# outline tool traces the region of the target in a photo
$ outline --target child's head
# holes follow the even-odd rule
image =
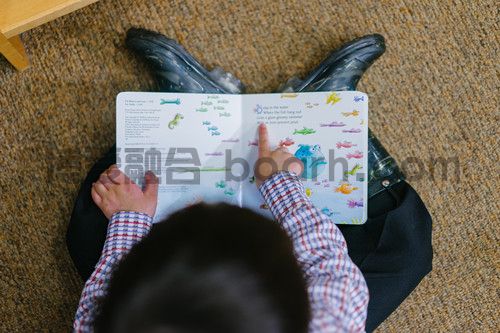
[[[233,332],[307,332],[309,308],[305,282],[292,251],[292,243],[277,223],[245,209],[222,204],[217,206],[197,205],[177,212],[165,221],[154,226],[150,234],[130,252],[114,273],[110,284],[108,296],[103,301],[101,314],[96,321],[96,330],[100,332],[166,332],[171,333],[212,332],[216,333]]]

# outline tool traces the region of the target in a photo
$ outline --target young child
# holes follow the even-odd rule
[[[100,260],[84,288],[74,322],[74,331],[123,332],[358,332],[364,331],[368,300],[368,290],[363,276],[348,255],[346,243],[340,231],[331,220],[312,205],[298,176],[303,166],[284,148],[270,151],[266,125],[259,125],[259,159],[274,162],[257,164],[255,172],[259,189],[277,221],[272,221],[248,210],[223,204],[211,206],[201,204],[180,211],[153,227],[152,221],[156,208],[158,186],[154,174],[146,173],[144,192],[114,166],[110,167],[93,186],[91,194],[94,201],[110,221],[107,236]]]

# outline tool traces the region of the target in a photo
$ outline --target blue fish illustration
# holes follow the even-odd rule
[[[212,131],[211,134],[213,136],[217,136],[221,135],[221,133],[217,131]]]
[[[224,192],[225,195],[232,196],[235,194],[235,190],[231,187],[229,187],[225,189]]]
[[[210,126],[209,128],[208,126],[208,131],[214,131],[218,130],[218,127],[214,126]]]

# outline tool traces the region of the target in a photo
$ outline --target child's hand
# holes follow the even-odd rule
[[[134,182],[118,169],[116,165],[112,165],[111,167],[102,173],[98,181],[93,184],[91,194],[94,201],[108,219],[115,213],[121,211],[133,211],[147,214],[154,218],[157,202],[158,184],[158,178],[152,172],[148,171],[145,176],[145,188],[144,193]]]
[[[302,162],[289,152],[286,147],[280,147],[273,151],[270,150],[268,133],[266,125],[262,123],[259,126],[259,157],[256,163],[254,172],[255,174],[257,187],[259,186],[268,178],[278,171],[287,171],[292,172],[299,176],[303,173],[303,166]]]

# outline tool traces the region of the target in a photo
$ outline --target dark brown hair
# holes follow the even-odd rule
[[[113,274],[107,296],[103,301],[95,326],[97,332],[213,332],[258,333],[273,332],[306,332],[309,319],[309,306],[305,282],[294,255],[291,241],[277,223],[249,210],[225,204],[213,205],[199,204],[177,212],[164,221],[155,225],[149,235],[132,249]]]

